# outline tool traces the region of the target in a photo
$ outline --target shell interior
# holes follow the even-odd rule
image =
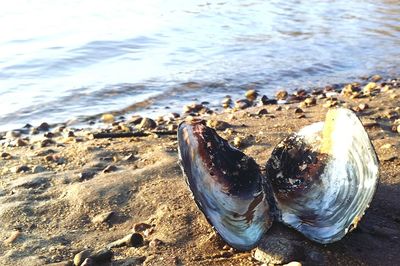
[[[232,246],[240,250],[248,250],[255,246],[265,231],[271,226],[273,218],[271,206],[275,206],[271,192],[268,196],[263,192],[262,179],[259,167],[254,160],[231,146],[212,129],[199,122],[183,123],[178,128],[178,142],[180,162],[188,184],[193,194],[195,201],[208,220],[224,240]]]
[[[378,179],[378,159],[369,138],[360,121],[354,113],[346,109],[333,109],[328,112],[325,123],[317,123],[306,127],[296,134],[292,134],[276,146],[267,164],[267,175],[271,180],[273,188],[283,222],[299,231],[307,237],[319,243],[329,243],[339,240],[349,231],[355,228],[363,215],[373,197]]]

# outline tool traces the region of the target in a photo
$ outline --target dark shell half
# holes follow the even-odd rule
[[[372,200],[378,180],[378,159],[368,136],[361,122],[353,112],[347,109],[333,109],[328,112],[325,123],[317,123],[304,128],[300,132],[289,136],[276,146],[266,166],[267,174],[271,181],[283,222],[299,231],[310,239],[320,243],[330,243],[339,240],[349,231],[355,228]]]
[[[275,205],[271,189],[269,189],[269,195],[264,193],[263,187],[271,188],[269,184],[262,184],[263,180],[259,167],[254,160],[231,146],[212,129],[200,122],[184,123],[178,127],[178,143],[180,163],[190,189],[199,208],[223,239],[233,247],[242,250],[248,250],[254,247],[267,229],[271,226],[273,219],[273,209]]]

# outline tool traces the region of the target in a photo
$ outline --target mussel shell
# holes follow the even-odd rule
[[[267,229],[272,225],[275,205],[270,184],[263,184],[263,179],[259,167],[254,160],[231,146],[212,129],[206,126],[201,121],[195,121],[190,123],[182,122],[178,129],[178,144],[180,163],[190,189],[198,206],[209,222],[226,242],[233,247],[240,250],[248,250],[254,247]],[[265,194],[262,187],[269,189],[269,193]]]
[[[367,134],[361,122],[353,112],[347,109],[340,108],[328,111],[325,123],[317,123],[306,127],[296,134],[290,135],[277,145],[266,165],[267,177],[270,178],[283,223],[295,228],[307,237],[319,243],[330,243],[339,240],[349,231],[355,228],[372,200],[378,180],[378,161],[375,151]]]

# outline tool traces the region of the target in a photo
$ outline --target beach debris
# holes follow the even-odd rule
[[[14,230],[9,237],[5,240],[4,241],[3,243],[6,245],[10,245],[14,243],[21,235],[21,231],[17,230]]]
[[[375,192],[378,178],[378,160],[370,140],[361,122],[353,112],[344,108],[336,108],[328,111],[325,121],[306,126],[296,134],[291,134],[277,145],[266,165],[266,177],[260,173],[260,168],[254,160],[231,146],[212,129],[208,127],[200,120],[182,123],[178,130],[178,146],[180,162],[186,180],[198,206],[218,233],[229,245],[240,250],[247,250],[257,245],[263,233],[267,231],[275,218],[287,225],[294,228],[313,241],[324,244],[338,241],[355,228],[369,205]]]
[[[287,99],[289,94],[288,93],[286,90],[280,90],[276,92],[275,97],[278,101],[281,100],[285,100]]]
[[[133,234],[129,234],[124,237],[109,244],[107,246],[108,249],[122,247],[126,246],[129,247],[139,247],[143,245],[144,244],[144,240],[143,236],[139,233],[131,233]]]
[[[106,113],[108,114],[103,114],[100,119],[101,119],[102,122],[107,124],[111,124],[112,123],[115,121],[115,118],[113,114],[112,114]]]

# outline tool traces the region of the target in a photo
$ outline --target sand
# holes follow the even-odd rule
[[[88,129],[76,130],[73,137],[54,136],[54,143],[45,143],[46,147],[41,147],[44,138],[42,133],[31,137],[19,146],[12,145],[16,140],[2,139],[1,153],[10,153],[11,159],[4,155],[0,162],[0,265],[40,265],[59,262],[62,266],[72,262],[75,254],[83,250],[100,250],[112,242],[133,232],[135,227],[144,236],[145,242],[141,247],[124,247],[112,248],[113,260],[103,265],[261,265],[262,263],[252,257],[251,251],[241,252],[228,247],[213,230],[195,204],[187,187],[177,162],[177,139],[175,135],[152,135],[141,137],[93,139]],[[400,89],[392,88],[386,91],[378,92],[373,96],[353,99],[340,95],[341,105],[349,108],[356,107],[361,103],[367,103],[368,108],[357,113],[363,122],[380,159],[380,177],[378,189],[370,207],[356,229],[337,242],[329,245],[321,245],[308,240],[294,230],[276,222],[264,236],[262,241],[273,243],[279,253],[271,256],[281,256],[281,264],[296,260],[304,265],[400,265],[400,134],[392,130],[395,117],[400,100]],[[240,150],[253,157],[260,165],[265,165],[274,147],[282,138],[306,125],[323,120],[328,108],[321,106],[327,101],[319,98],[316,105],[301,108],[305,113],[294,112],[299,103],[284,104],[280,111],[275,104],[249,108],[235,112],[229,111],[211,115],[203,115],[204,119],[229,122],[228,130],[217,130],[222,136],[232,142],[238,136],[241,140]],[[19,166],[28,166],[29,171],[16,173]],[[37,173],[31,173],[34,166],[41,166]],[[267,114],[258,114],[261,109],[267,109]]]

